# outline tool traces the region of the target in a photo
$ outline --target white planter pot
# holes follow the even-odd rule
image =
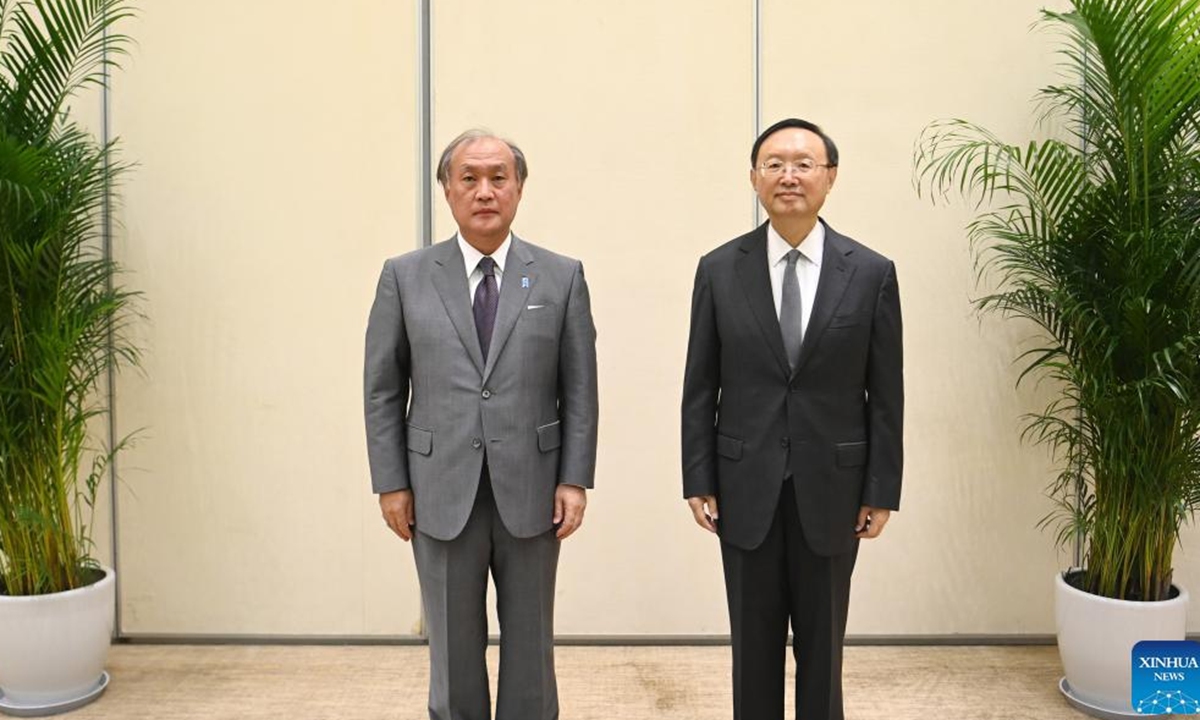
[[[95,584],[65,592],[47,595],[13,597],[0,595],[0,711],[18,715],[45,715],[72,709],[97,697],[108,683],[104,668],[112,636],[115,596],[115,576],[111,568],[103,568],[105,576]]]
[[[1132,664],[1132,647],[1141,640],[1184,640],[1186,635],[1188,592],[1177,586],[1180,595],[1170,600],[1150,602],[1116,600],[1086,593],[1071,587],[1059,572],[1055,577],[1056,611],[1058,645],[1068,687],[1064,689],[1082,710],[1101,717],[1136,716],[1131,700]]]

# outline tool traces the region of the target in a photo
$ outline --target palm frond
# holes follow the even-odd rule
[[[107,411],[96,394],[101,381],[113,364],[137,363],[137,350],[123,333],[136,295],[117,284],[119,268],[99,252],[102,209],[124,167],[114,159],[114,145],[102,145],[65,115],[65,102],[81,88],[102,78],[102,70],[124,46],[125,38],[107,32],[113,23],[130,15],[123,2],[108,0],[0,2],[0,549],[0,591],[10,594],[38,594],[75,588],[89,579],[90,524],[84,512],[94,506],[100,471],[118,448],[103,449],[89,433],[89,423]],[[89,471],[83,459],[93,457]]]
[[[16,2],[6,20],[14,27],[11,33],[3,36],[5,41],[0,57],[0,66],[5,82],[0,88],[0,120],[8,131],[32,142],[37,142],[51,132],[68,99],[85,86],[102,84],[105,68],[115,66],[118,57],[126,52],[130,38],[108,31],[116,24],[132,16],[125,0],[29,0]]]
[[[1180,529],[1200,503],[1200,228],[1200,0],[1076,0],[1070,13],[1043,12],[1043,23],[1061,31],[1060,59],[1068,82],[1043,88],[1036,101],[1044,120],[1058,121],[1072,142],[1050,140],[1021,146],[1004,142],[985,129],[961,120],[938,121],[925,128],[914,149],[914,185],[937,203],[954,194],[972,202],[978,213],[967,229],[981,282],[994,289],[975,301],[977,309],[1031,321],[1040,332],[1038,347],[1020,354],[1021,378],[1049,378],[1063,388],[1058,398],[1027,418],[1024,439],[1050,446],[1062,469],[1049,488],[1058,508],[1042,525],[1056,527],[1060,543],[1082,537],[1088,545],[1087,585],[1094,591],[1112,597],[1160,598],[1170,589],[1171,556]]]

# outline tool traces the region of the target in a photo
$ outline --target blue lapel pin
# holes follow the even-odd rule
[[[530,286],[529,279],[527,276],[523,276],[521,281],[521,285],[523,289],[528,289]]]

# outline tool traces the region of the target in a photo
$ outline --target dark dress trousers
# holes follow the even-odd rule
[[[901,486],[903,391],[901,313],[893,262],[825,225],[825,245],[815,299],[795,370],[790,370],[773,298],[767,258],[767,228],[766,224],[715,249],[700,260],[695,280],[682,403],[682,454],[684,497],[716,495],[733,642],[735,719],[781,719],[787,621],[791,618],[797,667],[797,716],[806,720],[841,719],[841,656],[851,575],[858,546],[854,528],[860,505],[898,510]]]

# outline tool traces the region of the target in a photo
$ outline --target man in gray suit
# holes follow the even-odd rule
[[[489,568],[496,586],[501,638],[496,720],[550,720],[559,716],[553,657],[553,603],[559,543],[579,528],[594,475],[598,412],[595,335],[581,263],[520,240],[510,230],[528,173],[524,155],[516,145],[481,131],[469,131],[449,143],[436,172],[459,230],[453,239],[385,261],[365,335],[365,415],[372,484],[388,526],[405,541],[412,539],[429,637],[431,669],[429,712],[431,720],[488,720],[491,710],[485,654],[487,639],[486,591]]]

